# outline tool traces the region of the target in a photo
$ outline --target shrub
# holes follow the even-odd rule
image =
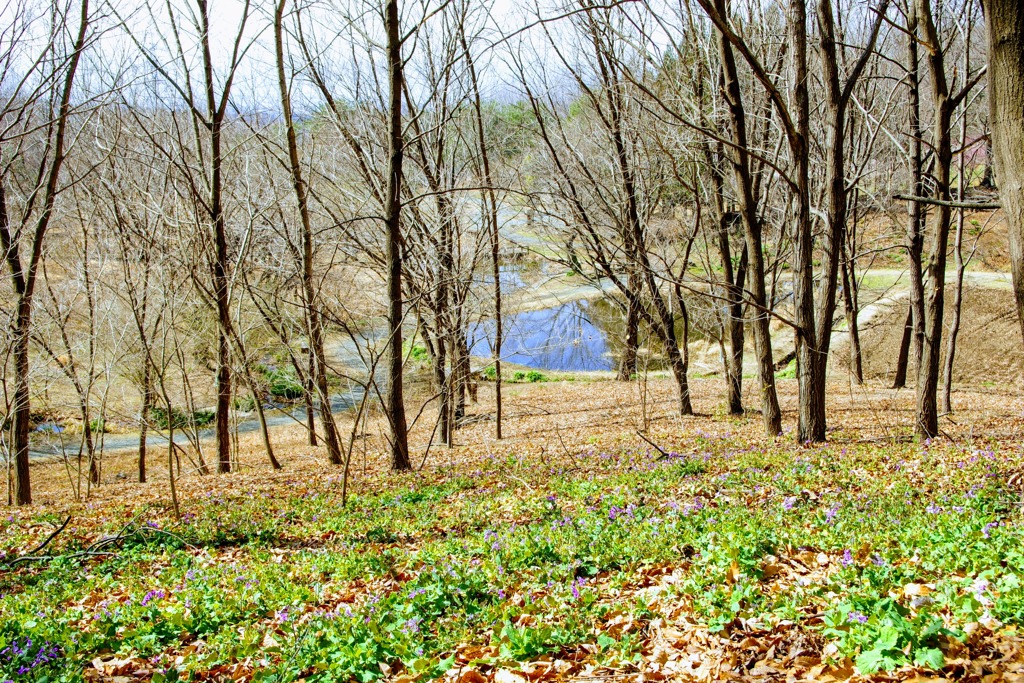
[[[276,366],[259,364],[256,369],[263,377],[270,394],[278,399],[293,400],[301,398],[304,394],[304,389],[295,376],[291,373],[281,369]]]
[[[168,429],[172,426],[176,428],[191,427],[203,427],[213,423],[215,416],[215,411],[207,409],[200,409],[189,414],[177,409],[173,409],[169,420],[167,412],[163,407],[152,407],[150,411],[150,417],[156,427],[163,430]]]

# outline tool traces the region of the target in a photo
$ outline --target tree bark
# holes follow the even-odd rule
[[[620,361],[616,380],[621,381],[629,381],[637,374],[637,358],[639,327],[639,319],[638,306],[633,299],[628,299],[627,306],[623,342],[624,346]],[[628,279],[628,287],[633,291],[640,287],[632,273]]]
[[[1024,32],[1024,15],[1019,0],[983,0],[988,47],[988,97],[990,113],[991,138],[997,181],[1008,227],[1013,285],[1022,335],[1024,335],[1024,131]]]

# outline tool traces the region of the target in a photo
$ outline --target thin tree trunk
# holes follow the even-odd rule
[[[762,417],[768,436],[778,436],[782,431],[781,414],[776,391],[770,332],[761,226],[753,193],[746,127],[746,117],[743,105],[738,72],[732,47],[727,37],[719,31],[718,36],[719,50],[723,64],[724,94],[730,114],[733,143],[729,156],[733,168],[739,212],[743,223],[750,270],[751,300],[754,317],[751,323],[760,383]],[[722,16],[728,16],[726,0],[715,0],[715,7]]]
[[[180,519],[180,512],[175,481],[174,465],[175,453],[173,414],[170,402],[166,402],[169,423],[168,446],[167,461],[170,491],[173,511],[176,519]],[[179,473],[180,471],[180,461],[179,463]]]
[[[218,473],[228,473],[231,469],[231,439],[229,419],[232,393],[232,379],[230,345],[229,259],[227,246],[226,225],[223,204],[223,166],[222,135],[224,108],[217,105],[210,40],[210,27],[207,0],[198,0],[199,18],[202,30],[201,41],[210,146],[208,210],[214,233],[213,286],[214,301],[218,322],[215,430],[217,469]]]
[[[853,265],[845,253],[845,243],[843,247],[842,279],[844,310],[849,334],[850,354],[849,360],[855,381],[859,386],[864,383],[861,345],[859,336],[858,309],[853,289],[856,275],[853,271]]]
[[[624,345],[616,379],[620,381],[630,381],[637,373],[637,358],[639,330],[639,317],[638,304],[634,298],[628,298],[623,342]],[[634,275],[630,274],[627,285],[633,292],[640,288]]]
[[[271,465],[274,470],[280,470],[281,466],[274,453],[267,423],[262,399],[254,387],[250,386],[251,395],[256,410],[261,431],[261,435],[268,458]]]
[[[314,405],[314,398],[316,390],[315,382],[314,378],[316,374],[316,362],[311,348],[307,348],[307,364],[303,398],[306,415],[306,419],[308,435],[308,442],[310,446],[314,447],[318,446],[318,440],[316,430],[316,423]]]
[[[138,483],[146,483],[146,463],[149,420],[149,414],[153,404],[152,371],[148,357],[143,359],[143,388],[142,403],[140,413],[140,428],[138,458]]]
[[[387,51],[389,92],[388,115],[388,172],[386,188],[385,225],[385,262],[388,298],[388,317],[387,386],[385,400],[385,410],[391,427],[390,444],[392,470],[412,470],[409,456],[407,430],[403,391],[403,371],[402,334],[403,312],[401,273],[401,187],[404,144],[402,132],[402,98],[403,70],[398,5],[398,0],[387,0],[385,11],[385,30],[387,37]]]
[[[495,400],[496,404],[495,437],[500,440],[502,436],[502,391],[501,358],[503,339],[502,298],[502,288],[500,274],[500,241],[498,209],[483,118],[483,110],[474,60],[465,37],[464,26],[460,24],[460,37],[467,62],[473,91],[475,116],[483,177],[486,224],[489,229],[494,298],[495,339],[492,354],[495,371]]]
[[[963,297],[963,284],[966,265],[963,256],[963,238],[965,218],[965,210],[962,206],[957,209],[957,218],[954,242],[954,253],[956,272],[956,279],[951,323],[944,365],[944,375],[942,391],[942,412],[952,413],[951,397],[957,338],[960,328]],[[967,188],[965,179],[966,169],[967,121],[967,111],[962,115],[959,144],[960,150],[957,169],[958,185],[958,201],[964,202]],[[970,75],[970,50],[964,49],[964,76]],[[965,44],[970,46],[972,29],[971,18],[967,17]]]
[[[66,154],[65,137],[71,112],[72,87],[86,40],[86,34],[89,23],[89,1],[82,0],[77,34],[60,91],[60,99],[48,169],[40,169],[40,177],[46,179],[41,210],[35,222],[27,267],[22,264],[17,233],[13,232],[7,207],[4,179],[0,177],[0,248],[5,253],[17,302],[12,341],[15,369],[13,449],[15,457],[15,502],[19,505],[31,504],[32,500],[29,468],[30,378],[29,342],[31,330],[32,300],[45,237],[51,220],[58,190],[58,181]]]
[[[922,146],[924,132],[921,123],[919,55],[917,34],[919,21],[916,0],[910,0],[907,22],[908,100],[910,139],[910,170],[914,197],[924,197]],[[912,338],[914,365],[919,367],[924,336],[923,249],[925,221],[924,211],[920,202],[912,201],[908,203],[908,222],[906,240],[910,285],[910,300],[913,330]],[[899,386],[905,386],[905,380]]]
[[[29,432],[30,420],[29,359],[29,338],[31,299],[23,293],[19,299],[14,331],[13,350],[15,364],[14,421],[13,438],[15,471],[14,476],[14,498],[18,505],[32,504],[29,468]]]
[[[900,344],[896,366],[894,380],[892,388],[897,389],[905,388],[909,362],[911,344],[914,337],[915,317],[913,304],[908,305],[908,310],[903,335]]]
[[[950,205],[938,205],[936,209],[928,269],[924,322],[925,335],[918,372],[916,433],[919,438],[929,438],[938,435],[938,417],[937,394],[943,325],[947,252],[951,213]],[[936,199],[949,202],[950,172],[952,159],[951,118],[957,101],[950,96],[946,79],[943,49],[931,15],[931,0],[917,0],[919,19],[924,35],[924,43],[929,46],[928,59],[935,113],[933,128],[933,146],[935,158],[934,181]]]
[[[323,332],[318,299],[314,283],[313,262],[314,258],[313,231],[308,207],[307,188],[303,177],[291,105],[290,90],[285,71],[285,57],[283,43],[283,20],[286,0],[279,0],[276,8],[274,26],[276,59],[279,93],[286,133],[288,151],[289,167],[302,227],[302,291],[310,344],[310,355],[314,372],[312,379],[316,388],[321,420],[330,463],[337,465],[343,464],[339,437],[332,413],[327,377]]]

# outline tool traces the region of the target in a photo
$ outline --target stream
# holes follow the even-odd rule
[[[564,371],[597,371],[614,369],[616,365],[615,320],[620,317],[614,305],[600,299],[607,294],[602,287],[575,284],[547,287],[541,297],[533,296],[535,284],[523,278],[523,269],[517,266],[502,268],[501,277],[504,292],[510,299],[518,294],[520,310],[505,315],[502,358],[504,362],[541,370]],[[34,459],[77,457],[81,435],[69,435],[62,440],[57,425],[43,424],[37,428],[29,454]],[[346,336],[328,337],[325,349],[329,364],[359,374],[367,371],[356,342]],[[490,359],[495,324],[492,318],[471,325],[468,333],[471,356]],[[268,429],[306,421],[305,409],[302,404],[269,404],[265,407]],[[331,397],[332,413],[341,413],[358,406],[365,392],[362,387],[352,382],[349,388]],[[108,434],[95,436],[102,437],[104,451],[137,449],[139,441],[138,433]],[[257,432],[260,427],[255,412],[241,414],[234,428],[239,433]],[[146,444],[153,449],[166,448],[167,433],[150,431]],[[199,440],[213,440],[214,428],[208,427],[198,431]],[[175,442],[187,447],[189,440],[182,430],[175,430]],[[372,332],[357,343],[364,346],[380,339]],[[480,284],[489,287],[494,279],[483,277]]]

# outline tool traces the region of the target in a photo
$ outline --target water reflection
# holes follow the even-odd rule
[[[607,331],[602,326],[604,313],[596,303],[584,300],[570,302],[556,307],[533,311],[525,311],[507,316],[504,320],[504,336],[501,360],[524,366],[554,370],[581,371],[612,370],[617,365]],[[493,354],[494,320],[485,320],[470,329],[471,355],[489,357]]]

